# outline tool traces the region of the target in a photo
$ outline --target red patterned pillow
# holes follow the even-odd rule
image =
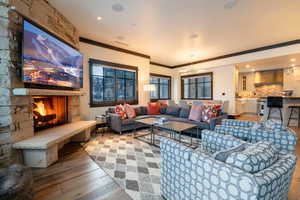
[[[209,123],[211,119],[217,117],[218,113],[218,111],[220,108],[220,106],[216,105],[204,105],[202,111],[202,121],[205,122]]]
[[[117,105],[115,108],[115,113],[119,115],[120,116],[122,120],[126,119],[127,117],[124,107],[121,105]]]
[[[154,103],[148,103],[148,115],[156,115],[160,114],[160,103],[156,102]]]
[[[129,118],[135,118],[136,116],[135,109],[131,106],[129,104],[125,104],[124,107],[126,114],[128,117]]]

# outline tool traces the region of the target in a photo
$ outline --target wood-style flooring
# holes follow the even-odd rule
[[[109,176],[88,156],[80,145],[71,143],[65,146],[60,153],[60,160],[55,164],[45,169],[34,169],[33,171],[35,183],[34,187],[35,195],[34,200],[103,200],[130,200],[131,198],[115,183],[113,179]],[[289,194],[289,200],[300,200],[300,143],[298,138],[298,141],[295,154],[297,155],[298,160],[291,187]],[[256,121],[261,120],[256,115],[244,115],[237,118],[243,120]],[[300,139],[300,128],[292,127],[297,133]]]
[[[107,200],[131,200],[131,199],[124,190],[119,187],[110,176],[105,173],[87,154],[79,144],[72,143],[65,146],[60,153],[60,160],[55,164],[45,169],[33,169],[34,181],[34,191],[35,193],[34,200]]]

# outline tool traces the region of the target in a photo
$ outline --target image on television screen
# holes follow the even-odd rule
[[[81,84],[83,63],[83,58],[82,54],[70,46],[62,42],[44,31],[36,26],[25,20],[24,19],[23,27],[24,31],[23,36],[23,81],[27,83],[39,84],[56,86],[60,86],[74,88],[80,88]]]

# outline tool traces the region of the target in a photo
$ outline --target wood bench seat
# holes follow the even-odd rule
[[[16,149],[22,149],[24,162],[27,166],[34,167],[43,168],[47,167],[54,162],[58,160],[58,151],[59,147],[63,145],[69,139],[72,141],[83,142],[89,140],[90,136],[90,128],[96,125],[96,121],[79,121],[47,129],[39,132],[34,136],[16,143],[12,146]]]

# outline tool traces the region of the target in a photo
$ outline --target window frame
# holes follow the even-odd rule
[[[153,73],[150,73],[150,79],[151,77],[162,78],[168,78],[169,80],[168,94],[168,98],[160,98],[160,80],[159,78],[158,89],[158,98],[154,99],[151,99],[151,94],[149,97],[151,102],[157,101],[160,100],[170,100],[171,98],[172,82],[172,77],[170,76]],[[148,82],[151,84],[153,84],[150,81]]]
[[[100,107],[113,106],[126,103],[131,105],[138,104],[138,98],[139,100],[138,93],[138,67],[132,66],[116,63],[114,63],[106,61],[94,59],[89,59],[89,68],[90,96],[90,107]],[[131,70],[135,71],[135,99],[133,100],[117,100],[117,91],[116,89],[118,77],[117,79],[116,74],[115,72],[114,83],[115,87],[114,96],[115,100],[113,101],[104,101],[97,103],[96,104],[93,100],[93,74],[92,72],[93,68],[93,64],[97,64],[115,68]]]
[[[181,76],[181,99],[184,100],[213,100],[213,72],[210,72],[206,73],[202,73],[189,75]],[[197,77],[199,77],[200,76],[210,76],[211,80],[210,82],[211,84],[211,88],[210,90],[211,94],[210,98],[198,98],[198,82]],[[188,78],[192,78],[194,77],[195,79],[195,92],[196,90],[195,98],[185,98],[184,95],[184,79]],[[190,80],[189,83],[190,85]],[[190,88],[189,89],[190,91]]]

